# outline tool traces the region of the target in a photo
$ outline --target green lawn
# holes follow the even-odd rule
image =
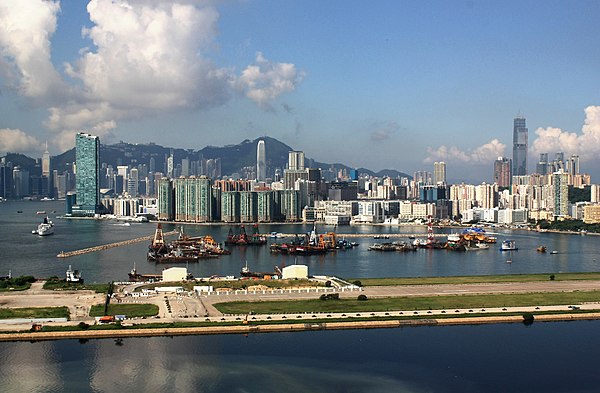
[[[550,281],[550,275],[554,275],[556,281],[575,280],[600,280],[600,272],[592,272],[590,273],[557,273],[535,274],[494,275],[474,276],[429,277],[391,278],[367,278],[349,279],[348,281],[352,282],[358,280],[364,286],[380,286],[403,285],[424,285],[447,284],[489,283],[516,282],[525,282]]]
[[[67,307],[47,307],[45,308],[0,308],[0,319],[25,318],[69,318],[69,311]]]
[[[125,315],[128,317],[136,317],[153,316],[158,314],[159,310],[158,306],[153,304],[109,304],[108,311],[108,315]],[[92,306],[90,312],[90,316],[95,317],[104,315],[104,305],[102,304]]]
[[[590,292],[570,292],[515,294],[469,295],[418,297],[373,298],[366,301],[359,301],[355,299],[324,300],[302,300],[255,302],[231,302],[214,304],[216,308],[224,314],[246,314],[252,312],[260,314],[281,313],[328,312],[357,312],[414,310],[468,308],[486,308],[510,306],[533,306],[579,304],[586,302],[595,302],[600,301],[600,291],[592,291]]]

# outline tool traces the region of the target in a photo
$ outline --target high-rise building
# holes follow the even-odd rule
[[[548,173],[548,164],[549,166],[548,159],[548,153],[542,153],[541,152],[539,161],[536,167],[536,173],[543,175],[549,174]]]
[[[45,149],[45,150],[42,156],[42,176],[49,177],[50,175],[50,154],[48,150],[48,145],[46,140]]]
[[[259,140],[257,147],[257,153],[256,176],[256,180],[263,183],[266,179],[266,159],[265,144],[264,140]]]
[[[494,182],[500,187],[509,187],[511,184],[511,168],[512,164],[510,159],[505,157],[499,157],[494,163]]]
[[[561,171],[553,173],[552,177],[554,209],[554,217],[564,217],[569,215],[568,206],[568,185],[569,175]]]
[[[173,220],[175,215],[174,190],[172,180],[166,177],[164,177],[159,180],[158,185],[158,220]]]
[[[100,166],[99,159],[99,152],[100,144],[98,136],[85,133],[78,133],[76,136],[76,195],[77,205],[73,207],[73,215],[91,216],[104,212],[100,203],[99,184],[99,170]]]
[[[440,184],[446,184],[446,163],[444,162],[434,162],[434,183],[435,185]]]
[[[290,151],[288,154],[288,169],[291,170],[304,170],[305,168],[305,159],[304,152],[300,151]]]
[[[513,151],[512,166],[513,176],[522,176],[527,174],[527,160],[528,138],[528,130],[526,126],[526,119],[522,116],[518,116],[514,119],[513,138]]]
[[[567,162],[567,173],[572,176],[575,176],[579,174],[580,170],[580,160],[578,155],[574,154],[573,154]]]
[[[139,176],[138,169],[133,167],[130,171],[129,176],[127,180],[127,192],[130,196],[134,197],[138,196],[139,184]]]

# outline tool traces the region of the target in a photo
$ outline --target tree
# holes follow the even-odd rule
[[[361,295],[358,295],[357,300],[360,301],[367,301],[368,299],[369,298],[365,295],[363,294],[359,294]]]

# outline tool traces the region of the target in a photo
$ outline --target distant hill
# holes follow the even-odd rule
[[[220,158],[222,174],[227,175],[237,172],[242,168],[256,165],[256,147],[259,140],[265,140],[267,166],[271,168],[285,168],[288,158],[288,152],[294,149],[286,144],[268,136],[264,136],[253,140],[245,140],[238,144],[219,147],[215,146],[207,146],[199,150],[164,147],[153,143],[147,144],[132,144],[121,142],[111,145],[101,145],[100,154],[100,161],[116,167],[118,165],[133,165],[144,164],[149,165],[150,157],[154,158],[156,171],[164,172],[167,157],[173,151],[175,162],[179,163],[184,158],[188,158],[192,161],[197,161],[202,158],[207,159]],[[51,167],[61,172],[75,160],[75,150],[74,148],[51,158]],[[365,168],[359,168],[358,172],[375,176],[404,177],[413,178],[405,173],[390,169],[374,172]],[[313,161],[307,158],[307,165],[310,161],[312,166],[324,169],[331,168],[335,170],[345,169],[349,172],[353,168],[339,163],[331,164]]]

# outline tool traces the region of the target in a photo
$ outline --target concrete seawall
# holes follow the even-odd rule
[[[380,328],[392,328],[418,326],[440,326],[490,324],[505,323],[521,323],[523,320],[522,316],[494,316],[492,317],[470,317],[430,319],[369,321],[313,323],[278,324],[201,327],[169,328],[152,328],[105,330],[92,330],[49,332],[38,332],[4,333],[0,334],[0,341],[31,341],[77,339],[91,339],[114,338],[167,336],[196,335],[227,334],[238,334],[327,330],[365,329]],[[536,322],[548,322],[594,320],[600,319],[600,313],[538,315],[534,316]]]

